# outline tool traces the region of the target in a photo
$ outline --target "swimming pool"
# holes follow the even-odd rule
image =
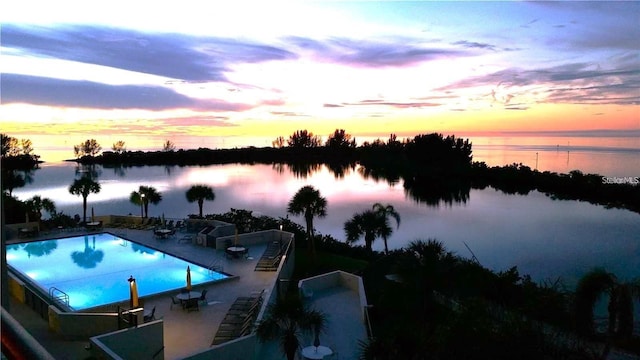
[[[70,307],[75,311],[128,300],[130,296],[128,277],[133,276],[136,280],[139,296],[142,297],[186,287],[186,269],[190,267],[192,286],[225,279],[228,275],[213,271],[162,252],[108,233],[102,233],[65,238],[7,245],[6,258],[11,268],[30,280],[46,294],[53,286],[68,295]]]

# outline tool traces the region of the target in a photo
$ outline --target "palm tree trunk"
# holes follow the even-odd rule
[[[365,243],[366,247],[369,252],[372,252],[372,244],[375,238],[375,235],[373,234],[366,233],[365,236]]]
[[[388,255],[388,251],[387,238],[386,236],[383,236],[384,247],[385,251],[385,255]]]
[[[202,218],[203,216],[203,204],[204,200],[202,199],[198,199],[199,213],[199,217]]]
[[[85,196],[83,196],[83,222],[86,223],[86,219],[87,201],[87,197]]]
[[[307,234],[309,242],[308,243],[309,247],[309,251],[314,262],[316,258],[315,243],[313,228],[313,223],[312,219],[307,219]]]

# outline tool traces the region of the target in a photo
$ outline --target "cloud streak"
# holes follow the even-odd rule
[[[537,86],[546,88],[542,92],[546,94],[546,98],[539,100],[555,103],[598,104],[606,103],[625,104],[640,104],[640,64],[613,64],[614,68],[605,69],[600,66],[589,63],[570,63],[552,67],[537,69],[530,69],[510,68],[480,76],[468,78],[444,87],[438,90],[458,90],[464,88],[480,88],[488,86],[499,87],[508,93],[502,95],[506,104],[518,94],[509,93],[510,91],[519,92],[518,88]],[[495,89],[490,95],[496,100]]]
[[[253,63],[265,61],[291,59],[295,58],[295,54],[280,48],[253,42],[214,37],[198,37],[189,35],[146,33],[125,29],[85,26],[68,26],[52,28],[25,27],[8,24],[3,24],[1,31],[3,47],[17,49],[32,55],[73,61],[104,66],[189,81],[225,81],[229,64],[238,62]]]
[[[200,111],[241,111],[250,109],[252,106],[245,104],[237,104],[219,100],[209,100],[193,99],[166,88],[154,86],[122,85],[109,85],[86,81],[64,80],[33,76],[13,74],[1,74],[1,82],[2,100],[4,104],[17,103],[27,103],[41,105],[104,109],[132,109],[165,110],[181,108],[188,108]]]
[[[359,67],[369,67],[376,68],[409,66],[423,62],[446,58],[471,55],[467,50],[420,44],[417,39],[397,39],[384,41],[360,40],[345,38],[332,38],[325,40],[317,40],[309,38],[295,37],[289,37],[287,41],[302,51],[310,53],[311,57],[323,61]]]

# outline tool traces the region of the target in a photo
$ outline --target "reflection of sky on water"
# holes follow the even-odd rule
[[[44,248],[52,248],[48,244],[56,244],[52,251],[37,257],[31,256],[28,247],[23,244],[7,245],[7,263],[36,282],[47,293],[52,286],[69,295],[70,305],[77,310],[127,300],[129,296],[128,278],[132,275],[136,278],[140,297],[180,288],[186,285],[186,267],[191,267],[192,284],[196,285],[224,277],[224,275],[210,273],[207,269],[138,244],[121,239],[109,234],[100,234],[62,239],[32,242],[28,244]],[[103,255],[94,256],[99,253]]]
[[[100,181],[104,187],[99,196],[93,194],[88,197],[88,208],[94,207],[96,214],[139,214],[141,209],[128,201],[130,192],[142,185],[153,185],[163,194],[163,200],[157,205],[149,205],[150,216],[164,215],[168,218],[181,218],[198,211],[197,203],[186,202],[185,192],[193,184],[206,184],[212,186],[216,194],[215,202],[204,202],[204,213],[223,213],[231,208],[252,210],[256,215],[263,214],[274,217],[285,217],[287,203],[299,188],[308,184],[317,187],[328,200],[328,217],[315,220],[316,230],[344,240],[343,224],[355,213],[370,208],[374,202],[391,203],[402,216],[401,225],[388,240],[391,248],[401,247],[416,239],[435,238],[444,242],[447,248],[463,256],[471,256],[463,242],[467,243],[483,264],[497,270],[505,270],[514,265],[538,279],[560,276],[571,280],[592,266],[605,266],[623,277],[640,276],[640,215],[622,210],[610,210],[578,201],[554,201],[539,193],[532,193],[526,196],[506,195],[493,189],[471,190],[467,203],[429,207],[408,198],[401,184],[393,185],[364,179],[354,170],[338,181],[325,167],[305,179],[297,178],[288,172],[277,172],[269,165],[233,165],[171,167],[169,172],[164,166],[126,168],[124,177],[118,177],[112,169],[103,169]],[[70,215],[83,212],[81,198],[69,195],[67,189],[74,176],[74,167],[71,163],[57,166],[47,166],[36,172],[34,184],[13,192],[22,200],[38,193],[55,201],[59,209]],[[382,241],[375,241],[374,249],[382,249]],[[295,216],[295,221],[303,226],[305,220]],[[71,197],[72,202],[60,201]]]
[[[640,137],[635,136],[621,137],[579,137],[551,136],[547,137],[507,136],[496,136],[494,137],[472,137],[474,161],[483,161],[492,166],[516,163],[521,163],[535,169],[537,159],[537,168],[541,171],[548,171],[566,173],[578,169],[585,173],[594,173],[606,176],[612,176],[625,177],[640,176]]]

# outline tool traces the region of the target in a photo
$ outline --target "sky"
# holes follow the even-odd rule
[[[249,144],[259,138],[286,137],[303,128],[325,138],[337,128],[354,135],[387,137],[391,132],[404,137],[424,133],[596,131],[640,131],[640,2],[519,2],[277,1],[219,1],[210,3],[188,0],[176,2],[138,1],[21,1],[4,4],[0,15],[1,79],[0,131],[13,137],[33,139],[35,145],[70,146],[94,137],[106,148],[122,139],[130,150],[162,147],[161,138],[195,147],[210,147],[207,138],[228,139],[227,145]]]

